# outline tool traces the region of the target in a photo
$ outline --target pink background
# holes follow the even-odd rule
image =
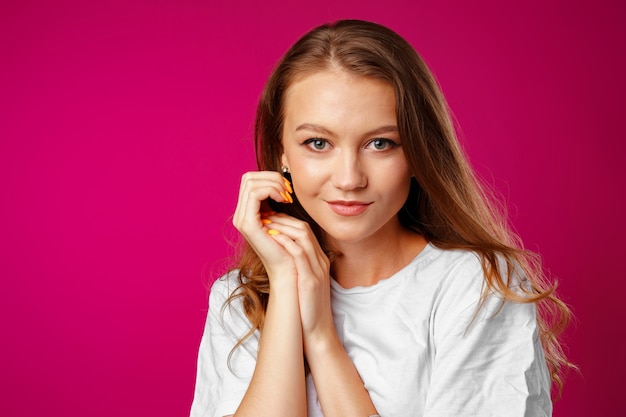
[[[541,251],[548,269],[561,279],[560,293],[577,314],[577,323],[568,334],[570,356],[582,369],[582,376],[571,375],[561,401],[555,404],[555,416],[622,416],[626,411],[623,400],[624,347],[624,202],[625,139],[623,131],[626,64],[624,58],[624,9],[620,1],[382,1],[297,1],[253,2],[221,1],[36,2],[14,0],[0,5],[0,319],[0,416],[186,416],[193,394],[196,354],[206,314],[207,284],[223,271],[233,233],[228,219],[234,209],[240,174],[254,167],[251,136],[255,103],[272,65],[297,37],[321,22],[348,17],[375,20],[396,30],[415,46],[436,74],[461,127],[463,140],[477,169],[502,192],[510,205],[513,222],[529,248]]]

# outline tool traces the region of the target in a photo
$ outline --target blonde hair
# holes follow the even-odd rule
[[[371,22],[345,20],[316,27],[295,43],[280,61],[267,82],[258,106],[255,127],[255,140],[258,169],[280,171],[282,150],[283,104],[285,92],[294,80],[325,69],[341,69],[360,76],[377,78],[391,84],[395,91],[398,128],[407,160],[414,177],[407,201],[398,216],[404,226],[422,235],[439,248],[459,248],[475,251],[480,257],[485,277],[481,306],[490,292],[497,292],[505,300],[522,303],[536,303],[541,342],[552,381],[560,396],[564,371],[573,367],[564,354],[559,337],[570,322],[570,310],[555,294],[556,283],[551,284],[544,272],[538,255],[524,249],[522,243],[509,225],[503,208],[476,176],[461,148],[454,129],[447,104],[439,87],[430,71],[414,49],[401,37],[390,29]],[[256,330],[262,330],[269,292],[269,281],[264,266],[253,250],[244,241],[237,267],[239,271],[239,287],[230,295],[229,302],[240,297],[252,327],[233,349],[237,347]],[[332,262],[334,255],[323,231],[295,199],[292,205],[273,205],[274,210],[287,213],[310,223],[320,243]],[[512,289],[514,275],[525,277],[525,285]]]

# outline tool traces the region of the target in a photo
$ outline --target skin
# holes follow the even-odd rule
[[[408,195],[411,177],[396,125],[395,95],[391,86],[379,80],[355,76],[339,69],[314,73],[292,83],[286,92],[282,163],[290,169],[294,190],[303,207],[328,235],[331,242],[342,254],[333,265],[333,278],[330,277],[330,264],[307,223],[283,214],[261,213],[262,202],[268,198],[283,202],[289,202],[289,187],[277,172],[252,172],[244,174],[233,223],[256,251],[266,268],[270,282],[270,293],[254,376],[235,416],[306,416],[306,394],[303,361],[306,356],[325,417],[376,415],[376,410],[355,368],[339,340],[333,322],[330,298],[330,278],[347,288],[359,285],[372,285],[396,272],[411,261],[427,243],[422,237],[403,228],[396,217]]]

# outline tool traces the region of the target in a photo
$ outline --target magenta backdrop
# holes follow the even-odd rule
[[[624,255],[624,156],[626,148],[622,129],[625,97],[624,10],[621,1],[533,1],[507,3],[498,0],[429,2],[413,1],[277,1],[273,2],[199,1],[36,2],[15,0],[0,5],[0,242],[0,333],[0,416],[186,416],[193,394],[196,355],[206,311],[207,284],[224,270],[224,259],[231,253],[225,239],[233,236],[229,218],[234,208],[240,174],[254,167],[251,131],[256,100],[272,65],[297,37],[321,22],[343,18],[371,19],[390,26],[411,41],[435,72],[462,129],[462,138],[477,169],[502,192],[509,204],[513,221],[529,248],[540,250],[550,271],[561,279],[560,293],[579,317],[568,336],[571,358],[580,365],[583,375],[569,378],[562,400],[555,405],[555,416],[622,416],[626,411],[621,393],[624,371],[624,274],[618,262]]]

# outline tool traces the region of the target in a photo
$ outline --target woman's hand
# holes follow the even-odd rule
[[[265,203],[267,199],[285,203],[291,203],[291,185],[277,171],[246,172],[242,178],[238,202],[233,221],[234,225],[253,248],[265,266],[270,282],[270,286],[275,288],[285,282],[288,286],[297,285],[299,305],[303,335],[305,342],[334,335],[334,326],[330,301],[330,263],[320,246],[308,223],[282,213],[271,212]]]
[[[303,335],[305,343],[335,334],[330,299],[330,261],[321,248],[315,236],[308,223],[280,213],[276,213],[267,217],[270,222],[268,226],[277,231],[272,237],[292,258],[297,274],[297,282],[299,305]]]
[[[247,172],[242,176],[237,206],[233,218],[233,224],[255,251],[263,263],[272,283],[273,278],[290,277],[292,282],[296,272],[295,265],[292,258],[284,248],[272,238],[271,233],[276,233],[268,225],[269,221],[265,218],[272,213],[265,200],[270,199],[283,203],[291,203],[291,184],[277,172],[269,171]]]
[[[271,237],[281,245],[292,258],[297,272],[297,292],[302,334],[301,342],[315,385],[319,400],[325,415],[335,416],[360,415],[364,416],[376,414],[376,409],[352,361],[346,352],[337,334],[333,321],[330,297],[330,261],[322,250],[308,223],[283,214],[268,215],[272,229],[279,231]]]
[[[274,230],[272,223],[266,218],[271,214],[266,200],[270,199],[280,202],[289,203],[293,201],[290,196],[291,186],[278,172],[248,172],[242,176],[239,198],[233,220],[234,225],[244,237],[262,261],[268,275],[270,286],[270,291],[258,349],[256,366],[249,386],[235,414],[237,416],[306,416],[306,394],[302,329],[299,313],[296,264],[292,256],[271,233],[280,233]]]
[[[266,268],[270,282],[270,293],[255,371],[249,387],[236,415],[259,415],[259,410],[266,410],[272,415],[306,415],[306,391],[304,381],[304,354],[309,364],[320,402],[327,416],[374,415],[376,410],[352,362],[341,344],[334,326],[330,298],[330,261],[324,253],[308,223],[284,214],[264,210],[267,198],[283,203],[291,202],[291,187],[278,172],[250,172],[243,176],[233,223],[256,252]]]

